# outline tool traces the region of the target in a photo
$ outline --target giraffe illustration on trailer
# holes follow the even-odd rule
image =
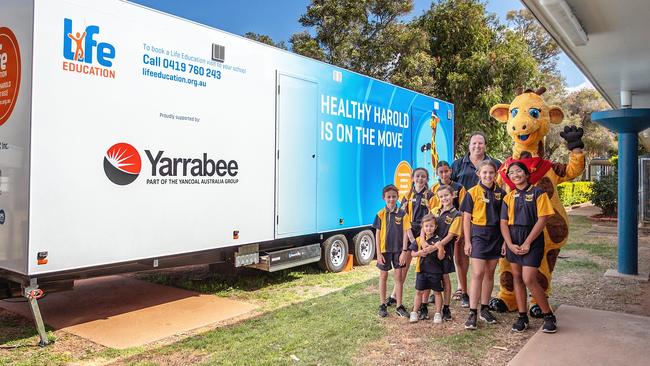
[[[435,172],[439,159],[439,155],[438,155],[435,143],[435,139],[437,126],[440,122],[440,118],[433,111],[432,113],[430,121],[430,126],[432,130],[431,145],[432,168]]]

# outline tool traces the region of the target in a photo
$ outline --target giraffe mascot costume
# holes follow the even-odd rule
[[[568,165],[562,164],[544,159],[544,138],[549,132],[550,124],[559,124],[565,118],[562,110],[556,106],[548,106],[540,96],[547,90],[542,87],[534,91],[529,89],[522,92],[521,88],[517,88],[517,95],[511,104],[497,104],[491,108],[490,115],[498,121],[506,124],[508,133],[514,141],[512,156],[507,159],[501,167],[497,179],[498,184],[507,185],[506,189],[514,189],[514,185],[508,178],[506,173],[508,165],[515,160],[522,161],[529,169],[531,174],[529,182],[540,187],[548,194],[555,212],[549,219],[543,232],[545,245],[544,258],[538,272],[538,281],[548,296],[551,289],[552,274],[560,249],[566,244],[568,236],[568,222],[566,212],[557,193],[557,184],[577,178],[585,169],[584,145],[582,141],[583,130],[574,126],[566,127],[560,134],[566,141],[570,153]],[[490,308],[501,312],[517,310],[514,292],[513,279],[509,263],[504,257],[499,260],[499,270],[500,290],[498,296],[490,301]],[[530,316],[541,317],[541,310],[532,298],[533,303],[530,309]]]

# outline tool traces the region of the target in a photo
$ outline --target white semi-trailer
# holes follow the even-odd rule
[[[16,287],[33,300],[40,294],[39,285],[93,276],[200,263],[232,262],[236,266],[250,266],[271,271],[317,261],[330,271],[342,270],[351,252],[358,264],[366,264],[374,257],[374,238],[368,228],[383,203],[380,189],[393,181],[409,189],[409,167],[424,166],[431,172],[432,112],[442,118],[435,131],[434,150],[441,160],[453,158],[453,105],[442,101],[327,64],[127,2],[115,0],[0,0],[0,282],[0,296],[11,296]]]

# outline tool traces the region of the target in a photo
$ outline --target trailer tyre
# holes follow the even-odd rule
[[[354,252],[354,265],[364,266],[369,264],[375,256],[376,247],[375,244],[375,239],[373,233],[369,230],[363,230],[355,235],[353,238]]]
[[[346,237],[343,235],[335,235],[328,238],[321,244],[321,260],[318,262],[321,269],[331,272],[340,272],[344,269],[348,259],[348,243]]]

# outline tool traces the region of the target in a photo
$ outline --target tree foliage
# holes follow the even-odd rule
[[[610,217],[615,217],[617,213],[618,185],[618,156],[614,156],[609,160],[613,167],[613,170],[612,174],[604,175],[601,179],[594,182],[590,198],[591,202],[596,206],[602,209],[603,215]]]
[[[287,47],[285,42],[283,41],[275,42],[270,36],[256,33],[252,32],[248,32],[244,34],[244,37],[260,42],[266,44],[276,47],[281,49],[288,50],[288,47]]]
[[[413,5],[412,0],[312,0],[305,14],[298,19],[302,25],[315,31],[313,36],[308,32],[295,33],[290,40],[294,52],[358,72],[373,77],[390,82],[428,94],[432,92],[430,70],[433,62],[427,51],[426,33],[412,24],[402,19],[412,11]]]
[[[608,109],[608,105],[598,92],[592,89],[585,88],[568,94],[564,99],[561,106],[565,114],[565,119],[561,125],[552,126],[546,139],[545,146],[547,157],[553,160],[561,160],[569,154],[564,141],[559,135],[565,126],[571,125],[575,125],[583,128],[585,132],[583,139],[585,146],[585,151],[588,158],[609,156],[616,152],[617,147],[614,133],[599,125],[591,120],[591,113],[597,111]]]
[[[511,28],[522,37],[528,45],[532,55],[538,62],[539,71],[542,73],[559,74],[557,66],[558,55],[562,52],[557,44],[543,27],[539,23],[528,9],[520,9],[507,12],[506,19]]]
[[[434,96],[454,102],[455,108],[455,143],[458,157],[467,151],[467,137],[472,131],[481,130],[488,135],[488,152],[498,157],[509,155],[511,141],[505,130],[505,126],[490,118],[488,112],[494,104],[511,100],[517,86],[525,85],[537,76],[537,65],[522,37],[499,23],[494,15],[486,13],[485,5],[477,0],[442,0],[432,4],[431,8],[418,20],[429,36],[431,55],[435,58],[434,79]]]

